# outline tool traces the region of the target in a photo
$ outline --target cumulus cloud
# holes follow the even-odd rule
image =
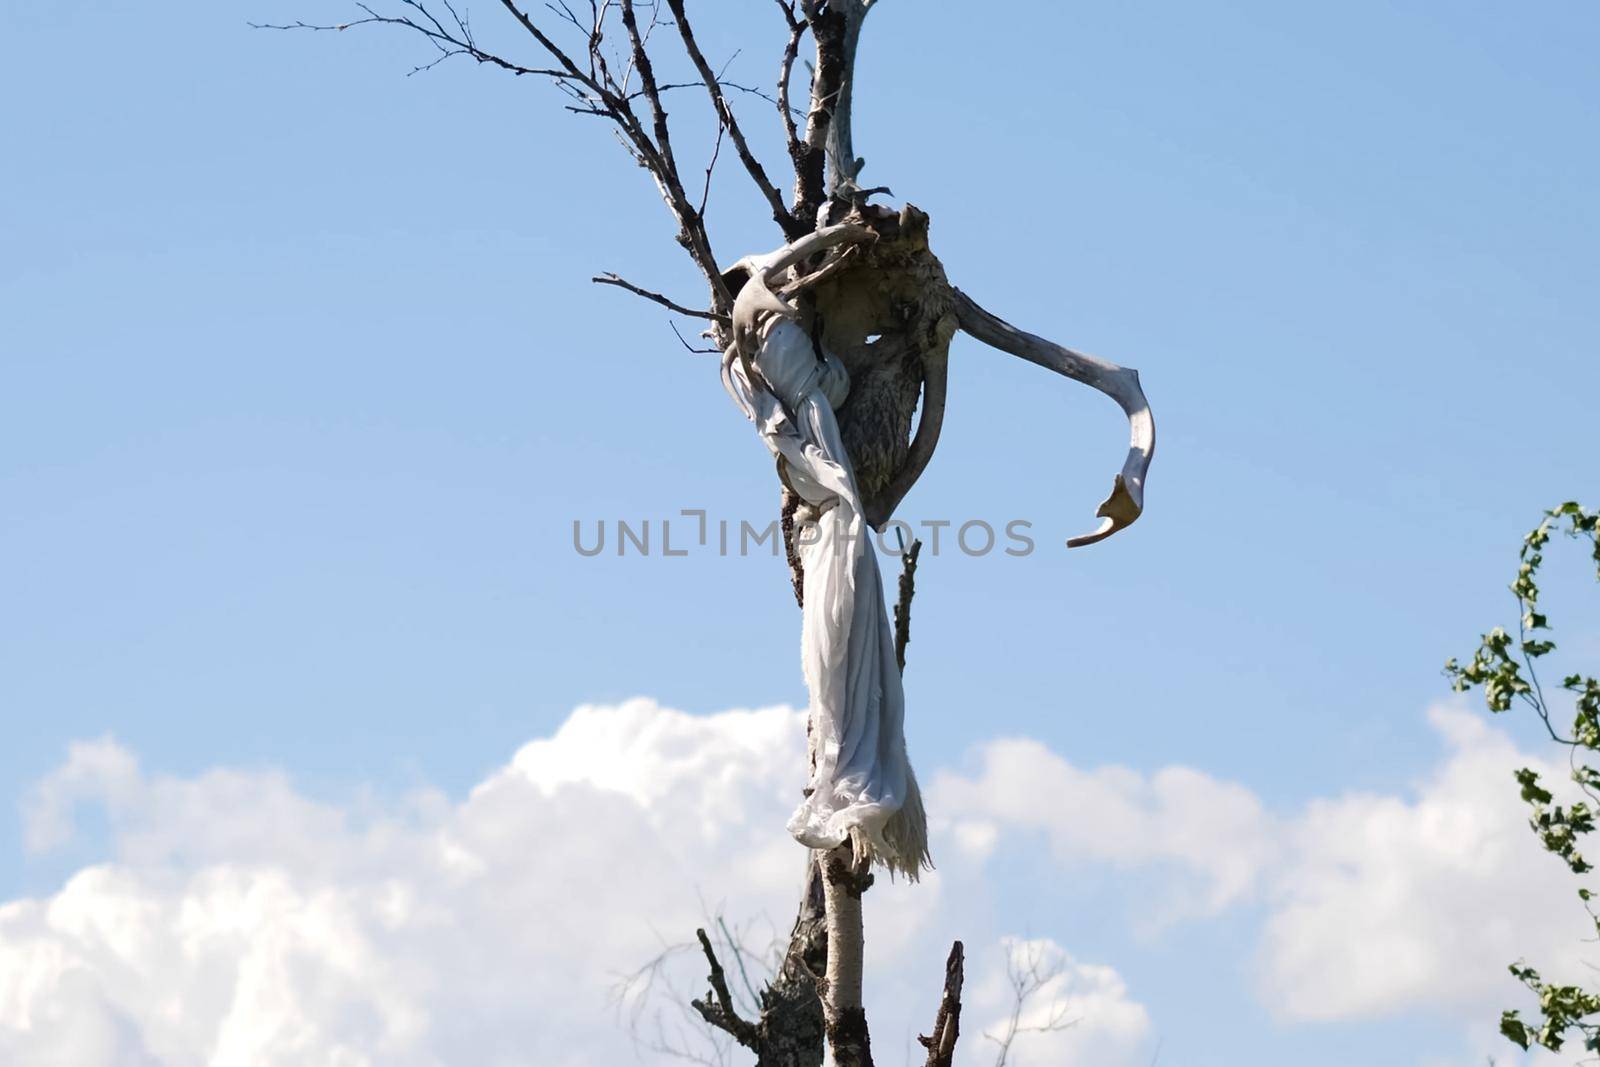
[[[0,903],[0,1062],[42,1067],[295,1065],[580,1064],[627,1062],[637,1055],[611,998],[621,977],[692,933],[721,899],[735,916],[766,915],[785,930],[794,903],[803,855],[780,830],[796,797],[794,768],[804,749],[803,716],[786,707],[694,717],[636,699],[618,707],[580,707],[554,735],[533,741],[458,802],[434,792],[337,804],[311,799],[280,774],[217,770],[186,778],[147,774],[132,754],[109,740],[78,744],[24,803],[29,843],[43,849],[70,838],[76,810],[92,804],[111,828],[108,860],[76,872],[50,897]],[[935,910],[959,907],[936,875],[920,886],[885,885],[871,896],[874,959],[914,962],[916,981],[878,983],[875,1018],[923,1022],[935,1000],[941,947],[926,936]],[[1059,992],[1097,1020],[1085,1033],[1122,1035],[1102,1048],[1134,1048],[1149,1022],[1114,971],[1074,963]],[[686,988],[699,993],[701,963],[680,953]],[[679,1018],[650,1039],[694,1042]],[[983,915],[940,921],[982,930]]]
[[[986,966],[970,986],[967,999],[968,1029],[983,1037],[985,1042],[969,1041],[966,1063],[994,1062],[1003,1047],[1008,1061],[1065,1065],[1131,1063],[1146,1046],[1152,1023],[1144,1006],[1130,999],[1124,979],[1110,967],[1080,962],[1052,939],[1007,937],[986,954]]]
[[[785,707],[695,717],[642,700],[577,710],[553,735],[530,742],[461,800],[434,792],[334,804],[305,796],[284,775],[219,769],[185,779],[144,773],[133,755],[109,740],[77,744],[24,802],[29,845],[43,849],[70,839],[77,810],[93,805],[112,830],[107,861],[74,873],[53,896],[0,904],[0,1062],[35,1065],[588,1064],[636,1057],[611,995],[622,976],[687,936],[723,901],[734,918],[765,916],[772,932],[788,928],[802,855],[780,830],[795,799],[803,716]],[[868,897],[874,1042],[887,1050],[927,1025],[949,936],[969,941],[968,1067],[993,1061],[980,1032],[1004,1033],[1018,952],[1046,963],[1047,978],[1022,1015],[1018,1049],[1029,1061],[1114,1067],[1148,1062],[1155,1024],[1121,973],[1041,937],[1018,939],[988,888],[1008,882],[1007,848],[1023,843],[1066,877],[1092,868],[1175,887],[1162,921],[1200,921],[1229,909],[1261,919],[1254,952],[1260,999],[1285,1022],[1359,1019],[1427,1007],[1462,1019],[1463,1049],[1492,1049],[1510,1064],[1485,1021],[1518,997],[1503,965],[1524,953],[1551,973],[1577,976],[1585,922],[1564,872],[1531,838],[1509,771],[1530,764],[1562,777],[1476,714],[1445,706],[1428,713],[1444,747],[1440,763],[1403,792],[1336,794],[1295,810],[1269,811],[1249,788],[1190,769],[1080,768],[1034,741],[1007,738],[978,746],[968,772],[926,773],[940,870],[916,887],[882,882]],[[701,966],[692,953],[670,954],[681,992],[700,992]],[[696,1043],[682,1015],[671,1015],[649,1040]],[[623,1006],[648,1022],[672,997],[648,1005],[637,995]],[[1062,1010],[1075,1022],[1065,1030],[1042,1028]]]
[[[108,738],[96,741],[71,743],[65,762],[35,786],[24,805],[24,839],[29,850],[42,851],[64,844],[73,834],[74,809],[80,801],[95,799],[103,801],[125,796],[138,782],[138,764],[133,755]]]
[[[1541,849],[1527,827],[1527,811],[1512,781],[1512,769],[1530,765],[1558,784],[1568,771],[1518,747],[1480,714],[1445,704],[1426,713],[1444,747],[1442,762],[1403,793],[1350,793],[1317,799],[1302,809],[1269,813],[1249,789],[1182,767],[1143,773],[1116,767],[1081,770],[1033,740],[1000,740],[980,746],[975,774],[941,774],[934,779],[932,810],[961,813],[953,838],[981,860],[1011,837],[1042,835],[1065,870],[1097,865],[1147,870],[1157,866],[1177,890],[1159,920],[1200,917],[1243,904],[1261,910],[1262,926],[1256,953],[1259,997],[1277,1016],[1293,1022],[1373,1018],[1420,1007],[1449,1009],[1465,1020],[1491,1018],[1520,998],[1505,966],[1523,954],[1553,973],[1584,980],[1585,938],[1593,936],[1565,868]]]
[[[1552,973],[1583,980],[1583,938],[1593,937],[1564,866],[1539,848],[1510,774],[1516,767],[1533,766],[1554,784],[1567,778],[1566,769],[1522,751],[1475,713],[1437,706],[1428,715],[1447,747],[1447,759],[1406,796],[1351,794],[1312,803],[1288,830],[1287,863],[1272,879],[1272,904],[1261,944],[1262,994],[1286,1018],[1333,1019],[1387,1014],[1420,1004],[1484,1008],[1518,998],[1504,967],[1524,954]]]
[[[791,907],[801,859],[778,833],[788,809],[793,755],[804,746],[801,717],[787,708],[694,717],[638,700],[616,708],[580,707],[554,736],[531,743],[459,804],[425,793],[390,804],[329,805],[305,798],[282,775],[215,771],[187,780],[143,775],[132,756],[108,741],[74,746],[65,765],[41,783],[28,806],[30,842],[60,841],[76,804],[102,805],[113,829],[115,855],[109,862],[77,872],[55,896],[0,906],[0,1062],[227,1064],[591,1063],[631,1054],[605,997],[619,974],[704,922],[701,896],[725,893],[743,909],[780,914]]]
[[[1127,869],[1158,863],[1178,872],[1174,898],[1167,902],[1164,918],[1213,913],[1248,896],[1273,857],[1273,822],[1251,790],[1184,767],[1168,767],[1147,775],[1120,766],[1081,770],[1034,740],[1004,739],[981,745],[976,775],[942,773],[932,779],[930,809],[937,813],[960,813],[953,828],[959,841],[975,856],[993,847],[1001,833],[1042,833],[1060,864],[1070,867],[1099,862]]]

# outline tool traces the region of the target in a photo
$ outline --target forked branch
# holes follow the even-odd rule
[[[707,1023],[729,1034],[744,1047],[754,1050],[759,1048],[759,1034],[756,1026],[740,1017],[735,1008],[723,968],[717,957],[712,944],[705,930],[701,928],[695,932],[710,969],[708,979],[713,995],[690,1002],[693,1008],[700,1013]]]

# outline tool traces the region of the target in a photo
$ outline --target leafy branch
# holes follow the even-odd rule
[[[1556,650],[1549,619],[1541,609],[1538,579],[1546,548],[1556,531],[1589,544],[1600,581],[1600,514],[1570,501],[1546,512],[1540,524],[1523,539],[1517,575],[1510,588],[1519,608],[1516,637],[1500,626],[1486,633],[1466,667],[1451,658],[1444,670],[1458,692],[1481,688],[1490,712],[1503,713],[1520,703],[1536,714],[1553,742],[1568,748],[1572,779],[1586,799],[1560,805],[1535,770],[1523,767],[1514,773],[1522,799],[1530,806],[1530,826],[1545,849],[1560,858],[1575,877],[1594,870],[1578,846],[1595,829],[1600,803],[1600,770],[1593,762],[1600,749],[1600,683],[1593,677],[1575,673],[1564,676],[1560,688],[1574,697],[1572,726],[1564,735],[1557,727],[1537,671],[1537,662]],[[1600,994],[1575,985],[1549,983],[1523,960],[1510,966],[1509,971],[1538,998],[1538,1019],[1525,1021],[1516,1009],[1502,1013],[1500,1033],[1525,1050],[1535,1043],[1556,1052],[1576,1033],[1587,1051],[1600,1053]],[[1581,885],[1576,892],[1600,938],[1600,916],[1593,908],[1594,891]]]

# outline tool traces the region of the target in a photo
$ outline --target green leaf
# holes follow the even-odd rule
[[[1518,1017],[1518,1012],[1514,1010],[1503,1011],[1500,1023],[1500,1031],[1507,1039],[1516,1044],[1525,1051],[1531,1046],[1526,1026]]]
[[[1540,804],[1547,804],[1552,801],[1553,795],[1539,785],[1539,777],[1538,773],[1529,768],[1523,768],[1514,772],[1514,777],[1521,787],[1521,797],[1526,802]]]

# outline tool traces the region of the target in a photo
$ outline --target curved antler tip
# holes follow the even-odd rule
[[[1096,543],[1108,537],[1118,529],[1117,525],[1111,520],[1107,519],[1102,522],[1101,526],[1092,533],[1066,539],[1066,544],[1069,549],[1088,546]]]
[[[1137,520],[1142,513],[1142,486],[1131,486],[1122,474],[1117,474],[1112,492],[1096,511],[1103,521],[1093,533],[1070,538],[1065,542],[1068,548],[1082,547],[1098,543]]]

